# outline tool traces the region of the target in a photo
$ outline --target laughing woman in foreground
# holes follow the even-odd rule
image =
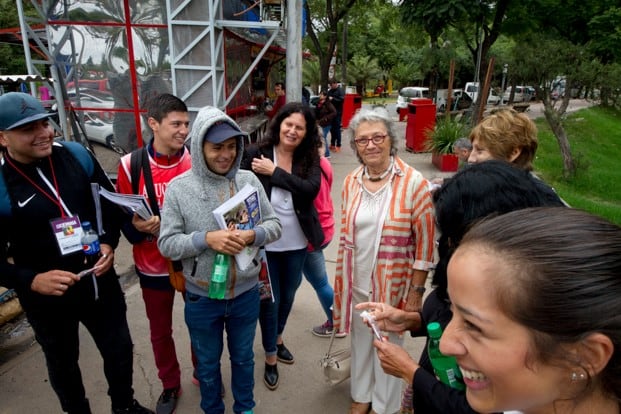
[[[444,354],[456,356],[467,387],[466,397],[474,410],[484,413],[513,410],[528,414],[569,413],[576,414],[599,413],[620,413],[621,399],[621,228],[597,217],[581,211],[563,208],[533,208],[506,214],[483,222],[468,232],[449,263],[448,270],[448,291],[452,303],[453,317],[442,337],[440,348]]]

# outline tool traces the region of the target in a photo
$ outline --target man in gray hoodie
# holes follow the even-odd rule
[[[244,270],[230,257],[224,299],[213,299],[208,296],[216,253],[232,256],[238,254],[247,246],[263,246],[278,239],[281,234],[281,224],[274,212],[261,184],[252,172],[239,169],[242,156],[245,135],[230,117],[214,107],[204,107],[198,114],[191,131],[192,168],[172,180],[168,185],[162,211],[158,246],[163,255],[182,262],[186,281],[185,318],[198,361],[197,376],[200,382],[201,407],[205,413],[225,413],[225,407],[220,393],[222,381],[220,370],[220,359],[223,347],[223,333],[226,328],[228,349],[230,354],[232,375],[231,388],[235,402],[233,408],[234,413],[253,413],[254,365],[253,345],[259,312],[258,276],[261,267],[258,255]],[[243,188],[248,183],[258,191],[261,221],[248,230],[222,230],[211,212]]]

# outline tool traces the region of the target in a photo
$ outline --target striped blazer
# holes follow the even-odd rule
[[[432,200],[427,181],[422,174],[395,155],[390,198],[386,214],[378,218],[381,231],[374,249],[377,254],[371,278],[371,300],[388,304],[403,309],[412,279],[414,270],[428,270],[433,266],[435,231],[435,220]],[[349,333],[352,315],[352,293],[353,279],[356,273],[354,267],[357,243],[366,242],[355,240],[354,222],[361,200],[363,166],[359,166],[345,178],[342,193],[340,237],[334,287],[334,298],[333,317],[335,326],[339,331]]]

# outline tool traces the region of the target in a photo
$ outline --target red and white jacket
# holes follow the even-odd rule
[[[154,188],[159,208],[162,209],[166,187],[171,180],[191,168],[191,157],[189,151],[185,148],[179,154],[168,156],[154,153],[151,143],[148,147],[150,165],[152,173]],[[146,276],[161,277],[169,277],[166,259],[161,254],[157,246],[157,237],[147,237],[140,242],[133,245],[133,254],[135,265],[138,271]],[[133,194],[132,188],[130,166],[131,153],[121,157],[117,180],[117,192],[125,194]],[[143,173],[140,174],[139,193],[148,198]]]

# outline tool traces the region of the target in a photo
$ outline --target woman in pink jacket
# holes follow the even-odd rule
[[[333,202],[331,196],[331,191],[333,179],[333,172],[332,167],[328,159],[323,155],[325,150],[325,142],[322,140],[318,149],[320,156],[321,180],[320,190],[314,201],[314,205],[318,213],[319,219],[325,238],[321,248],[315,250],[309,245],[308,252],[303,267],[303,272],[307,280],[315,290],[322,307],[327,317],[326,323],[312,328],[312,334],[322,337],[328,337],[332,335],[333,329],[332,309],[334,294],[333,290],[328,278],[323,250],[330,242],[334,234],[335,223]],[[347,336],[343,333],[336,333],[337,338]]]

